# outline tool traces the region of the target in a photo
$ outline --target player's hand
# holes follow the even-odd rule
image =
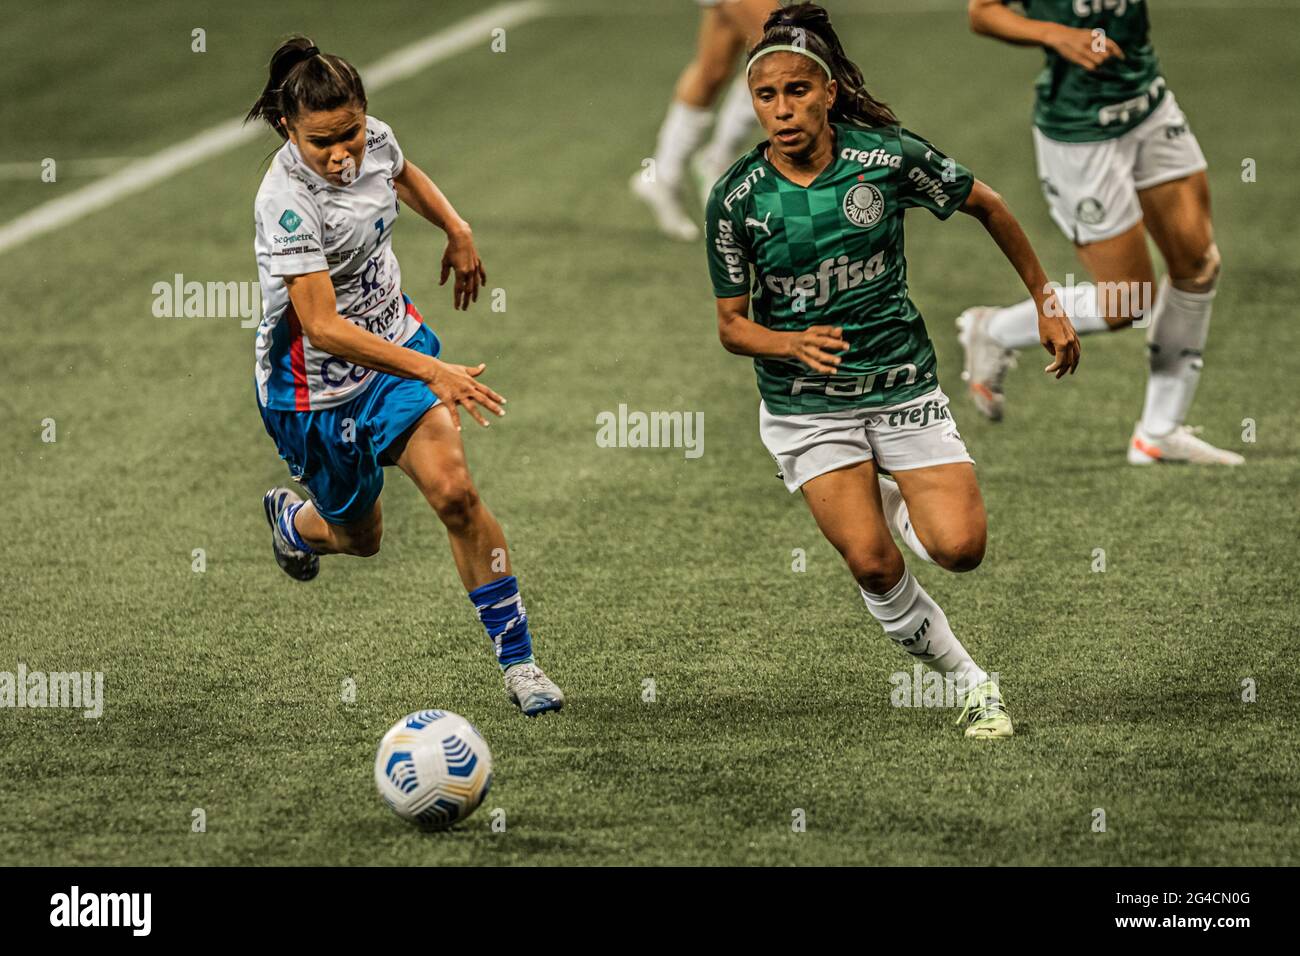
[[[450,273],[454,271],[453,308],[467,311],[471,301],[476,301],[480,287],[486,280],[486,274],[469,230],[466,226],[463,231],[448,232],[448,242],[441,261],[440,285],[444,285]]]
[[[1071,28],[1060,25],[1052,34],[1047,45],[1066,60],[1080,66],[1091,73],[1107,60],[1116,57],[1124,59],[1123,51],[1111,38],[1105,37],[1103,50],[1098,53],[1099,44],[1093,30],[1082,28]]]
[[[1040,341],[1049,354],[1053,356],[1053,361],[1043,370],[1059,379],[1068,373],[1073,375],[1081,358],[1081,346],[1076,332],[1054,292],[1050,291],[1039,304],[1039,327]]]
[[[814,372],[831,375],[835,374],[841,362],[841,357],[833,353],[846,351],[850,345],[842,336],[842,327],[834,327],[823,325],[817,325],[800,332],[787,333],[791,336],[789,356],[805,365]]]
[[[479,406],[498,416],[506,414],[501,406],[507,402],[503,397],[476,379],[486,368],[485,363],[472,367],[443,362],[435,359],[429,375],[423,381],[437,397],[455,413],[461,407],[465,408],[473,419],[486,428],[489,424],[480,413]],[[458,413],[455,417],[458,431],[461,427]]]

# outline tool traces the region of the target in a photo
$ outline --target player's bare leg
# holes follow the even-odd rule
[[[511,573],[507,544],[501,527],[479,496],[470,473],[459,431],[448,408],[440,403],[427,412],[416,425],[389,448],[389,457],[417,486],[444,525],[460,577],[468,591]]]
[[[683,205],[689,159],[702,145],[713,122],[712,106],[734,69],[736,58],[744,46],[744,37],[736,32],[727,16],[716,6],[702,11],[695,56],[682,72],[677,83],[673,101],[659,132],[652,164],[634,173],[630,182],[633,193],[649,206],[661,231],[670,238],[687,241],[699,238],[699,227]]]
[[[1154,267],[1147,249],[1145,230],[1141,221],[1119,235],[1085,245],[1076,245],[1077,256],[1095,283],[1072,284],[1057,291],[1057,297],[1079,335],[1126,328],[1144,315],[1151,305],[1154,289]],[[1007,308],[973,307],[962,313],[957,322],[965,357],[963,376],[974,404],[982,415],[996,421],[1002,419],[1005,401],[1004,380],[1018,349],[1039,347],[1036,305],[1031,299]]]
[[[813,478],[801,490],[821,531],[840,553],[857,581],[867,608],[899,647],[954,680],[968,702],[961,718],[970,737],[1010,737],[1014,731],[996,686],[974,661],[953,632],[944,613],[906,568],[902,555],[892,537],[882,501],[875,462],[866,461]],[[951,465],[900,473],[912,477],[903,479],[922,503],[931,546],[951,567],[963,569],[976,565],[983,554],[984,510],[969,464],[969,478]],[[954,528],[949,529],[934,510],[947,506],[953,507]]]
[[[710,141],[694,155],[691,166],[704,205],[712,187],[730,165],[760,138],[760,129],[754,111],[745,71],[741,68],[729,83],[716,112],[716,120]],[[734,34],[742,39],[740,53],[750,48],[761,38],[763,23],[780,4],[775,0],[726,0],[716,8],[728,22]]]
[[[393,462],[415,483],[445,526],[460,577],[495,643],[503,668],[507,696],[528,716],[562,708],[564,695],[533,660],[526,616],[512,574],[506,541],[501,527],[479,496],[469,472],[460,433],[449,409],[440,403],[428,411],[412,429],[395,441],[388,451]],[[513,651],[509,641],[522,630],[526,644]],[[498,582],[508,589],[498,595]]]

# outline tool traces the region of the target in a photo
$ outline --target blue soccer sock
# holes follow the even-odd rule
[[[314,554],[317,552],[301,537],[294,524],[294,519],[297,513],[306,502],[297,502],[286,508],[279,517],[280,529],[285,537],[293,547],[308,554]]]
[[[481,586],[468,594],[496,650],[498,662],[503,669],[515,664],[533,661],[532,648],[525,609],[519,593],[517,578],[508,576]]]

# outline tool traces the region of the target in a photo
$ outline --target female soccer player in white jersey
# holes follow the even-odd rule
[[[707,190],[757,133],[748,87],[743,76],[737,76],[718,109],[715,125],[713,106],[736,67],[737,58],[758,38],[765,18],[779,5],[779,0],[695,0],[702,9],[695,56],[679,76],[672,102],[657,136],[653,170],[641,169],[631,179],[632,192],[649,206],[661,231],[670,238],[686,241],[698,240],[699,228],[684,204],[690,162],[707,198]],[[711,125],[713,137],[704,145]]]
[[[1137,320],[1150,320],[1147,333],[1149,374],[1144,407],[1128,445],[1129,463],[1178,462],[1239,465],[1243,456],[1207,443],[1184,423],[1198,384],[1221,260],[1214,240],[1205,159],[1186,118],[1164,80],[1150,40],[1147,4],[1144,0],[1024,0],[1025,15],[1007,8],[1003,0],[968,0],[972,30],[1017,45],[1039,45],[1046,51],[1046,66],[1037,80],[1034,128],[1038,173],[1053,218],[1075,245],[1078,257],[1098,284],[1064,288],[1059,297],[1080,334],[1125,328]],[[1033,301],[1005,308],[971,308],[958,319],[966,352],[966,378],[975,407],[993,420],[1003,417],[1003,381],[1015,351],[1038,342]],[[1146,240],[1149,233],[1166,262],[1167,273],[1158,290]]]
[[[446,232],[448,241],[441,265],[441,283],[454,271],[453,307],[466,310],[486,277],[468,225],[424,172],[404,157],[391,127],[368,114],[366,95],[357,71],[339,56],[321,53],[307,37],[294,37],[280,46],[271,59],[269,80],[247,119],[263,118],[285,141],[264,178],[255,200],[255,248],[265,312],[256,337],[255,383],[262,420],[294,476],[312,495],[306,502],[287,488],[273,488],[263,498],[277,562],[291,576],[304,582],[317,576],[321,554],[375,555],[381,541],[383,466],[396,465],[416,484],[445,526],[460,577],[493,643],[509,698],[528,716],[561,708],[564,696],[534,661],[526,613],[510,566],[503,531],[476,492],[461,444],[459,409],[486,427],[480,408],[499,415],[505,400],[477,379],[485,366],[470,367],[439,361],[440,343],[401,288],[401,271],[390,242],[401,202]]]
[[[848,59],[823,8],[807,2],[772,14],[745,67],[756,111],[768,138],[729,169],[712,191],[706,217],[708,255],[721,341],[729,352],[754,357],[760,393],[760,434],[790,492],[800,490],[823,534],[843,556],[870,612],[899,647],[948,676],[966,699],[961,720],[969,737],[1007,737],[1014,732],[997,684],[973,661],[940,609],[909,571],[890,533],[894,530],[917,556],[952,571],[970,571],[983,560],[987,518],[974,469],[937,379],[934,349],[907,290],[903,224],[905,210],[921,206],[943,220],[960,210],[981,222],[1034,297],[1041,340],[1054,359],[1046,370],[1060,377],[1078,366],[1078,340],[1053,299],[1041,266],[1017,221],[997,194],[919,136],[901,127],[890,109],[867,93],[860,69]]]

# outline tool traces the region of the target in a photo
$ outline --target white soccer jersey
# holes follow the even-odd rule
[[[376,374],[313,346],[294,312],[283,277],[328,270],[341,316],[395,344],[402,345],[418,330],[420,322],[404,308],[399,264],[391,248],[392,229],[400,208],[392,180],[404,167],[404,156],[389,125],[367,115],[366,149],[354,183],[336,187],[308,168],[291,142],[279,149],[259,189],[255,203],[256,236],[255,247],[264,314],[257,333],[255,374],[260,403],[267,408],[304,411],[333,407],[354,398],[368,387]]]

